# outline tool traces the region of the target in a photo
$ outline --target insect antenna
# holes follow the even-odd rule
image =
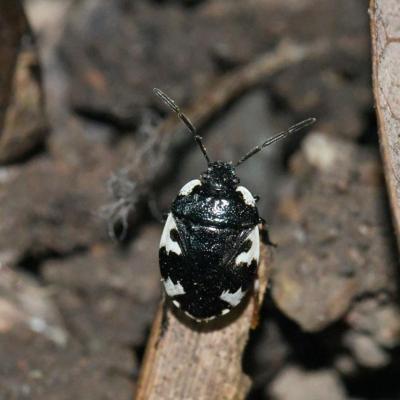
[[[264,143],[255,147],[251,150],[238,161],[234,166],[238,166],[248,159],[266,147],[302,129],[315,123],[317,118],[309,118],[302,121],[290,127],[286,130],[279,133],[265,141]]]
[[[195,140],[203,154],[208,164],[210,164],[210,159],[208,155],[205,147],[202,141],[202,136],[198,135],[196,129],[191,122],[188,117],[183,114],[177,104],[168,96],[164,92],[157,88],[153,88],[153,92],[165,102],[178,116],[185,125],[190,131],[193,135]]]

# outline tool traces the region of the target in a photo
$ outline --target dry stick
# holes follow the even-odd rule
[[[242,355],[247,342],[255,308],[250,298],[248,302],[234,320],[226,319],[214,321],[202,328],[178,316],[168,308],[167,313],[168,327],[163,331],[161,303],[151,331],[137,387],[136,400],[181,400],[199,400],[244,399],[251,385],[250,379],[242,370]],[[329,48],[326,42],[315,42],[307,45],[299,45],[288,43],[281,43],[276,50],[263,56],[254,62],[224,77],[208,91],[196,101],[195,105],[184,112],[199,129],[227,104],[242,93],[289,66],[327,53]],[[268,280],[268,268],[270,264],[270,254],[263,246],[259,265],[260,286],[258,301],[262,303]],[[172,115],[159,127],[156,136],[160,142],[168,143],[178,128],[176,115]]]
[[[162,334],[162,306],[161,304],[154,322],[148,343],[136,395],[136,400],[199,400],[244,399],[250,387],[250,379],[242,370],[242,355],[248,339],[250,326],[252,322],[255,304],[254,299],[250,297],[244,307],[232,318],[224,318],[212,321],[207,324],[197,324],[176,314],[169,308],[167,312],[168,325],[166,331]],[[258,295],[258,302],[262,301],[268,283],[268,268],[270,264],[270,254],[266,248],[262,246],[261,259],[259,267],[260,287]]]
[[[381,150],[384,163],[385,180],[388,188],[399,249],[400,247],[400,76],[399,72],[400,64],[400,32],[398,28],[400,24],[400,9],[398,0],[372,0],[370,4],[370,10],[373,57],[373,80],[376,109],[378,119]]]

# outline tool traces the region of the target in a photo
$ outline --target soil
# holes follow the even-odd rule
[[[1,104],[12,105],[16,118],[0,117],[1,129],[17,139],[10,148],[0,135],[0,321],[0,399],[132,399],[150,327],[161,296],[157,249],[162,226],[160,221],[181,186],[206,168],[200,153],[182,130],[173,143],[159,149],[153,139],[167,112],[151,92],[159,86],[184,107],[196,105],[197,98],[230,74],[287,41],[309,44],[321,39],[329,43],[329,51],[285,68],[234,99],[200,131],[214,159],[236,160],[265,138],[299,120],[314,116],[319,120],[311,129],[271,148],[244,164],[238,172],[241,182],[260,197],[260,213],[269,223],[271,239],[279,245],[274,251],[271,287],[262,310],[260,325],[252,336],[244,357],[244,367],[255,383],[248,399],[399,399],[400,310],[398,306],[399,260],[383,176],[373,104],[367,2],[360,0],[284,0],[252,1],[119,0],[26,0],[24,5],[30,31],[14,29],[13,43],[30,43],[29,49],[40,61],[37,67],[28,69],[31,79],[15,82],[16,72],[27,65],[16,62],[27,47],[0,45],[0,61],[13,56],[11,65],[0,65]],[[127,172],[134,167],[149,184],[139,189]],[[162,150],[169,172],[158,180],[165,167],[150,157]],[[6,21],[24,18],[20,7],[15,7]],[[30,106],[16,107],[16,98],[32,99]],[[140,168],[144,153],[148,167]]]

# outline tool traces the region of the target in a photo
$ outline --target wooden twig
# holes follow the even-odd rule
[[[272,51],[267,53],[250,63],[226,75],[217,81],[212,83],[208,89],[200,96],[192,106],[184,110],[185,113],[199,130],[228,104],[243,93],[256,86],[261,84],[273,75],[294,64],[300,63],[306,59],[312,58],[326,53],[329,47],[326,41],[322,40],[305,44],[299,44],[283,41]],[[176,116],[172,115],[159,127],[159,135],[170,134],[178,128]]]
[[[6,111],[9,103],[12,90],[12,84],[18,51],[18,45],[22,36],[26,30],[27,24],[22,5],[19,0],[3,0],[0,4],[0,35],[1,39],[0,48],[0,59],[1,63],[0,72],[0,136],[1,138],[3,124]]]
[[[382,155],[384,163],[384,169],[397,237],[398,245],[400,249],[400,76],[399,72],[400,64],[400,32],[398,28],[400,24],[400,9],[398,0],[371,0],[370,7],[373,59],[373,80],[376,109],[379,126],[379,135]]]
[[[44,110],[44,97],[41,83],[34,71],[39,71],[40,67],[36,48],[33,37],[20,0],[2,0],[0,4],[0,141],[0,164],[12,162],[22,158],[43,143],[47,134],[47,121]]]
[[[198,400],[244,399],[251,385],[250,379],[242,370],[242,355],[248,339],[255,305],[254,299],[250,296],[237,313],[227,319],[214,320],[206,324],[197,324],[173,312],[169,307],[166,312],[167,324],[163,331],[163,304],[161,304],[154,322],[143,362],[136,395],[136,400]],[[258,302],[261,303],[267,286],[270,257],[269,251],[263,246],[259,268],[260,287],[258,294]]]

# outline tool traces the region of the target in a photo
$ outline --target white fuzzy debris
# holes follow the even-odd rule
[[[256,203],[255,199],[248,189],[242,186],[238,186],[236,190],[237,191],[241,193],[242,193],[245,204],[255,207]]]
[[[352,148],[344,142],[320,132],[313,132],[306,136],[306,137],[302,143],[302,149],[306,159],[312,166],[324,172],[335,171],[338,165],[352,158]]]
[[[255,259],[258,265],[259,258],[260,244],[259,233],[259,229],[257,225],[250,233],[246,239],[251,241],[251,246],[248,252],[243,252],[238,255],[235,260],[236,265],[238,266],[242,263],[247,263],[245,264],[250,265],[253,259]]]
[[[189,195],[196,186],[201,185],[201,181],[198,179],[194,179],[185,184],[181,189],[179,193],[179,195],[185,196]]]
[[[172,230],[177,230],[177,227],[174,218],[170,212],[169,214],[163,230],[160,242],[160,248],[165,247],[168,255],[171,251],[172,252],[176,254],[179,255],[183,252],[182,251],[178,243],[172,240],[170,236]]]
[[[234,307],[238,305],[242,299],[245,293],[240,287],[236,292],[223,291],[221,295],[220,294],[220,299],[228,303],[232,306]]]
[[[164,286],[167,294],[168,294],[168,296],[172,297],[185,294],[185,291],[183,287],[180,283],[179,280],[175,285],[174,283],[169,276],[168,279],[163,281]]]

